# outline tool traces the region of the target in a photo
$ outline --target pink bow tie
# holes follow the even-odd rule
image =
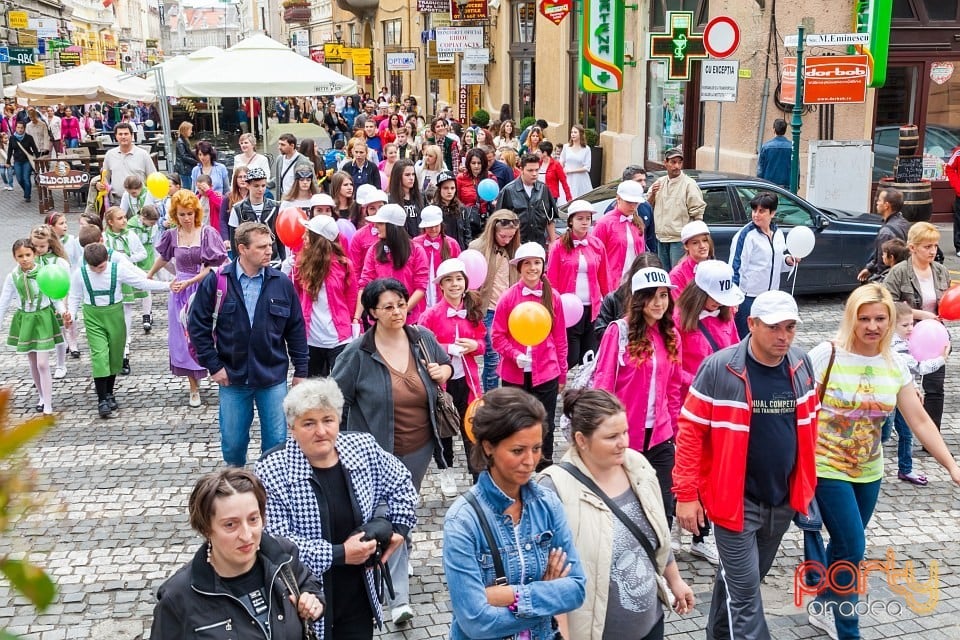
[[[457,317],[462,319],[466,318],[467,313],[466,309],[455,310],[451,308],[447,308],[447,317]]]
[[[588,246],[588,241],[584,239],[585,240],[573,240],[573,244],[574,248],[581,246],[585,247]]]
[[[543,293],[542,290],[533,290],[523,286],[522,291],[522,295],[526,296],[531,295],[538,297],[542,297]]]
[[[632,216],[628,216],[620,215],[620,222],[629,222],[633,220]]]
[[[425,239],[424,243],[424,247],[431,247],[438,250],[441,248],[441,244],[439,241],[435,242],[430,241]]]

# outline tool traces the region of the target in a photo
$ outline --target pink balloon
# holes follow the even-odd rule
[[[343,235],[347,240],[349,242],[356,232],[356,228],[354,227],[353,223],[346,219],[340,217],[336,222],[341,235]]]
[[[584,309],[582,301],[573,293],[565,293],[560,296],[565,322],[565,326],[569,328],[577,324],[583,318]]]
[[[920,322],[915,325],[909,339],[909,352],[919,361],[926,360],[942,356],[944,350],[950,339],[948,331],[942,323],[933,319],[928,319]]]
[[[487,275],[487,262],[483,255],[478,250],[468,249],[461,253],[458,257],[465,265],[469,288],[472,290],[477,290],[482,286],[486,279]]]

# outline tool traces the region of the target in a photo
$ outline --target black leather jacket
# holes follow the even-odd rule
[[[558,211],[555,199],[544,184],[538,181],[534,183],[531,195],[528,198],[521,178],[517,178],[501,190],[493,210],[507,209],[516,213],[520,221],[520,233],[522,242],[536,242],[547,248],[547,228],[558,217]]]
[[[264,199],[264,207],[259,219],[250,203],[248,197],[234,205],[231,217],[235,214],[237,223],[237,227],[244,222],[261,222],[269,226],[274,237],[273,244],[273,251],[271,261],[279,264],[285,257],[285,247],[277,238],[275,226],[279,208],[279,203],[268,198]],[[229,240],[234,254],[238,255],[235,238],[236,227],[228,225],[229,229]]]
[[[189,174],[194,166],[198,165],[198,161],[194,153],[190,148],[188,140],[181,136],[176,139],[176,152],[175,163],[177,172],[182,175]]]
[[[280,575],[281,567],[289,564],[300,591],[315,594],[320,600],[324,598],[321,584],[308,567],[299,561],[297,548],[291,541],[262,533],[259,555],[263,563],[271,595],[269,602],[269,631],[262,626],[223,584],[207,560],[207,544],[201,546],[190,563],[182,567],[158,589],[150,638],[157,640],[182,640],[188,638],[233,638],[237,640],[301,640],[304,634],[302,622],[298,615],[296,606],[288,600],[290,593]]]

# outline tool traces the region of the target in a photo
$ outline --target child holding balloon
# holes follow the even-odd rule
[[[50,225],[65,251],[70,267],[71,274],[78,268],[82,260],[82,248],[77,237],[69,234],[67,219],[63,213],[57,212],[51,212],[46,219],[46,223]],[[79,358],[77,324],[72,322],[69,326],[65,326],[65,336],[68,350],[71,357],[75,359]]]
[[[421,316],[419,324],[433,331],[439,344],[451,357],[453,374],[446,384],[446,389],[452,396],[463,423],[468,405],[483,394],[475,356],[484,354],[485,348],[486,328],[483,322],[484,312],[479,294],[468,290],[467,264],[456,258],[444,260],[438,267],[434,280],[442,290],[442,298]],[[445,497],[456,497],[457,490],[452,471],[454,455],[452,438],[441,438],[442,454],[447,468],[441,471],[441,491]],[[469,464],[472,447],[470,440],[464,434],[463,441],[465,454]],[[472,474],[476,479],[477,472],[470,468]]]
[[[46,223],[33,228],[30,235],[30,239],[36,255],[36,262],[39,267],[56,264],[63,268],[64,272],[69,275],[69,264],[66,251],[51,226]],[[57,343],[57,362],[53,375],[54,379],[62,379],[67,375],[66,364],[67,346],[66,342]]]
[[[12,251],[17,267],[6,277],[0,296],[0,325],[10,305],[15,302],[17,307],[11,322],[7,344],[28,357],[32,379],[39,395],[36,410],[45,414],[52,414],[52,379],[49,362],[49,352],[63,342],[58,314],[65,310],[63,300],[53,301],[41,288],[40,266],[36,259],[37,255],[30,239],[22,239],[14,242]],[[70,315],[63,315],[64,322],[70,324]]]
[[[493,348],[500,354],[499,373],[504,386],[520,387],[538,399],[546,409],[547,423],[544,427],[542,457],[537,466],[537,472],[552,464],[556,407],[559,386],[566,381],[567,343],[562,303],[544,274],[545,250],[539,243],[529,242],[520,246],[510,263],[515,266],[519,274],[519,281],[504,292],[497,305],[493,320],[492,337]]]
[[[428,205],[421,210],[419,227],[422,232],[411,241],[423,248],[427,256],[428,264],[429,284],[426,291],[426,306],[430,308],[437,304],[440,294],[440,288],[436,279],[436,270],[440,263],[451,258],[455,258],[460,255],[461,251],[459,244],[452,238],[446,236],[443,227],[443,214],[439,207],[432,205]]]
[[[588,351],[596,351],[597,343],[592,323],[599,313],[602,299],[611,289],[608,279],[607,255],[603,243],[589,232],[594,211],[591,205],[583,200],[575,200],[568,206],[567,231],[551,245],[547,269],[547,277],[561,297],[567,328],[566,333],[568,346],[567,367],[572,368],[581,362]]]
[[[147,252],[139,238],[128,226],[128,219],[120,207],[111,207],[106,210],[103,242],[108,249],[126,255],[130,262],[135,264],[147,258]],[[123,286],[123,309],[126,327],[124,355],[121,375],[130,375],[129,351],[133,317],[133,308],[135,301],[134,290],[133,286]]]

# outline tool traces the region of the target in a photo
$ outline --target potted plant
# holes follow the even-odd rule
[[[311,12],[309,0],[283,0],[282,4],[283,10],[283,18],[286,23],[298,23],[309,22]]]

